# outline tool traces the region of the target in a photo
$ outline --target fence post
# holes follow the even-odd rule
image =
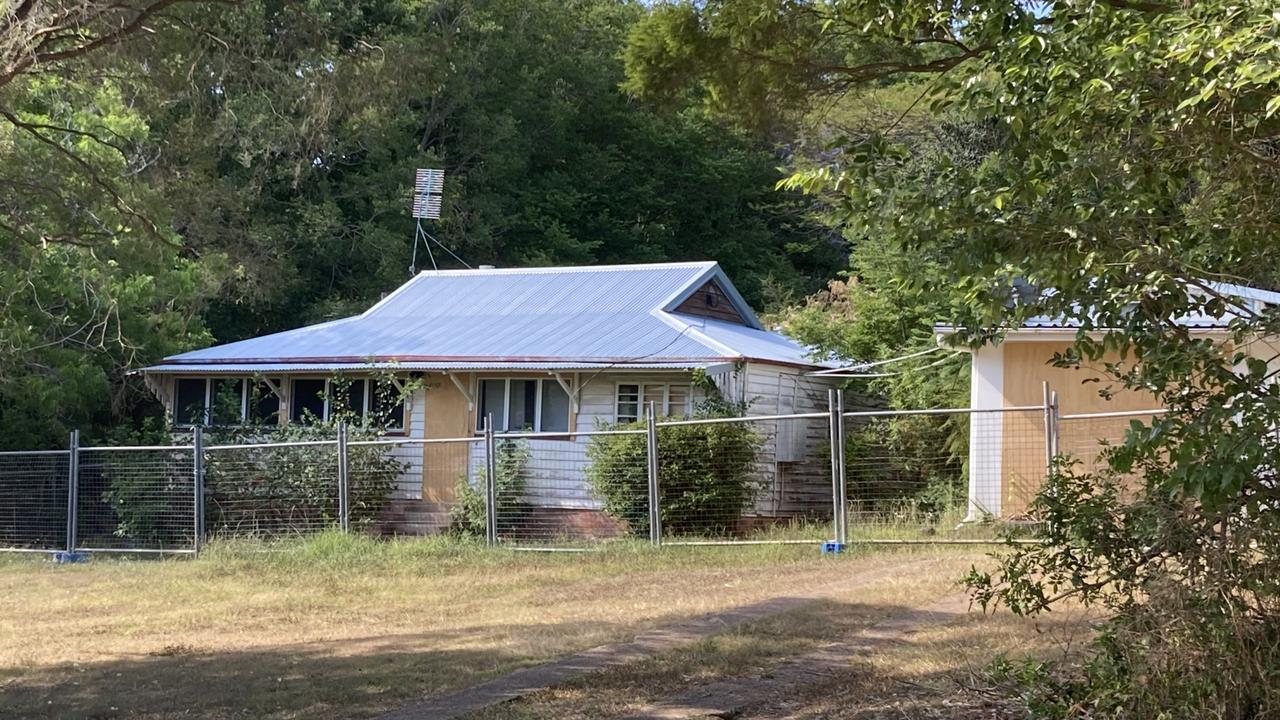
[[[1051,429],[1052,451],[1055,458],[1060,455],[1060,411],[1057,391],[1052,391],[1051,396]]]
[[[1046,463],[1045,470],[1047,476],[1051,473],[1055,454],[1053,435],[1054,431],[1053,400],[1048,381],[1042,381],[1043,413],[1045,456]]]
[[[836,483],[838,490],[839,520],[836,540],[842,546],[847,543],[848,508],[845,447],[845,409],[843,389],[836,389],[836,422],[839,453],[839,459]]]
[[[202,546],[204,530],[204,440],[203,427],[198,425],[193,429],[193,551],[198,554]]]
[[[829,411],[829,430],[832,488],[833,515],[832,520],[833,541],[839,542],[841,519],[843,510],[841,500],[841,483],[843,460],[843,445],[841,429],[841,422],[837,398],[837,390],[832,387],[829,391],[828,403]]]
[[[340,530],[345,533],[349,532],[350,518],[349,500],[350,496],[349,483],[349,468],[347,423],[343,421],[338,423],[337,432],[338,475],[339,511]]]
[[[656,404],[651,400],[647,407],[646,424],[647,473],[648,483],[649,521],[650,542],[655,546],[661,546],[661,512],[658,479],[658,447],[656,421]]]
[[[79,430],[71,430],[69,447],[67,510],[67,525],[66,548],[67,552],[73,552],[77,544],[77,533],[78,487],[80,435]]]
[[[486,470],[485,504],[486,510],[486,536],[487,544],[492,547],[497,545],[497,524],[496,513],[497,509],[496,484],[497,464],[492,412],[486,416],[484,435]]]

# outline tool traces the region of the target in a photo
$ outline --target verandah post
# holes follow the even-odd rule
[[[658,447],[656,421],[656,403],[651,400],[648,404],[646,419],[646,440],[650,542],[655,546],[661,546],[661,507],[658,480]]]
[[[78,480],[79,468],[80,434],[79,429],[71,431],[69,445],[67,507],[66,518],[67,522],[66,533],[66,549],[68,553],[73,552],[77,544]]]
[[[495,440],[493,426],[493,416],[491,412],[485,419],[484,440],[486,469],[485,478],[486,540],[490,548],[497,545],[497,521],[496,517],[497,505],[496,477],[497,471],[497,466]]]
[[[349,503],[350,497],[349,478],[348,433],[346,421],[341,421],[337,427],[337,455],[338,467],[339,519],[341,532],[349,532],[350,518],[350,510]]]

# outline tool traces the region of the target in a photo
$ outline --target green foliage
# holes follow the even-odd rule
[[[294,424],[271,430],[270,443],[296,443],[285,447],[254,447],[265,435],[262,427],[222,428],[206,434],[206,445],[245,445],[241,447],[206,451],[204,485],[206,532],[210,535],[260,536],[265,537],[313,531],[339,524],[338,459],[335,424]],[[181,515],[181,508],[190,506],[193,484],[191,451],[174,451],[151,457],[142,468],[125,455],[104,463],[102,473],[107,488],[102,497],[117,519],[114,534],[133,542],[173,547],[190,544],[191,522]],[[348,445],[349,518],[352,529],[367,526],[377,518],[407,465],[381,446]],[[352,428],[348,441],[379,438],[377,428]],[[192,440],[169,435],[166,440]]]
[[[530,508],[524,500],[527,468],[531,453],[527,440],[521,439],[512,440],[508,439],[498,441],[496,448],[496,471],[495,494],[497,526],[499,534],[506,534],[518,529]],[[474,484],[464,475],[457,479],[455,504],[450,508],[451,530],[460,535],[483,537],[487,534],[487,473],[483,468],[477,472]]]
[[[967,446],[967,417],[956,423],[954,417],[906,416],[868,421],[847,427],[845,454],[849,501],[854,512],[877,515],[888,521],[899,515],[925,521],[965,508],[966,502],[967,475],[964,470]]]
[[[658,478],[662,525],[664,532],[680,535],[725,534],[735,532],[738,519],[762,489],[760,479],[754,475],[752,466],[763,439],[751,427],[741,423],[687,425],[658,428],[658,444],[661,449]],[[649,531],[647,436],[641,432],[636,434],[592,436],[587,451],[589,463],[587,475],[596,494],[603,499],[605,512],[624,523],[628,532],[634,535],[646,535]],[[694,416],[704,418],[730,416],[703,404]],[[613,425],[609,429],[644,430],[644,423]]]
[[[61,446],[73,426],[96,438],[159,411],[139,377],[124,374],[168,354],[359,312],[405,279],[413,236],[407,194],[416,167],[443,167],[449,172],[444,218],[431,232],[472,264],[531,265],[720,259],[750,300],[757,304],[811,291],[839,262],[838,252],[797,193],[777,194],[778,158],[754,139],[697,111],[668,115],[639,106],[621,90],[624,39],[645,8],[611,0],[356,1],[242,2],[230,13],[219,3],[191,0],[167,6],[135,39],[0,79],[0,295],[0,447]],[[133,4],[35,3],[37,16],[63,7],[85,16],[76,33],[31,34],[65,43],[117,25]],[[0,44],[0,66],[8,64],[14,30]]]
[[[1280,313],[1222,292],[1215,280],[1273,288],[1280,284],[1277,148],[1280,126],[1280,52],[1274,3],[1079,1],[1044,3],[825,2],[794,4],[743,0],[697,4],[693,46],[705,57],[773,58],[801,47],[790,72],[771,70],[760,77],[813,90],[794,114],[807,117],[827,92],[907,80],[921,89],[916,106],[960,130],[960,146],[922,145],[916,132],[905,138],[893,120],[861,132],[831,133],[832,151],[790,179],[785,187],[823,194],[854,243],[875,239],[921,265],[893,272],[900,287],[947,292],[947,313],[936,318],[961,327],[960,342],[983,344],[1031,315],[1055,316],[1082,328],[1057,364],[1103,368],[1102,395],[1125,389],[1150,393],[1171,412],[1149,423],[1137,423],[1105,472],[1089,475],[1063,465],[1035,506],[1051,542],[1009,549],[995,575],[976,574],[970,579],[980,599],[1031,614],[1069,596],[1105,604],[1115,616],[1062,702],[1037,704],[1034,712],[1048,717],[1266,717],[1277,713],[1278,531],[1275,508],[1280,449],[1273,439],[1280,398],[1272,379],[1270,339],[1280,333]],[[772,26],[819,23],[828,41],[813,44],[808,29],[778,37],[756,32],[746,16]],[[712,95],[737,92],[705,61],[690,78]],[[1181,316],[1218,318],[1227,329],[1216,339],[1170,322]],[[866,62],[863,52],[896,43],[897,53]],[[641,87],[650,85],[650,64],[627,69]],[[838,63],[825,51],[834,45],[843,49]],[[674,35],[675,57],[687,51]]]
[[[211,534],[272,535],[314,530],[338,523],[337,442],[322,445],[294,445],[286,447],[248,447],[208,452],[205,467],[206,530]],[[409,466],[394,457],[384,446],[348,446],[350,524],[355,529],[376,520],[395,486],[397,478]],[[272,431],[271,443],[302,443],[320,440],[333,441],[337,428],[331,424],[293,424]],[[210,444],[223,444],[234,438],[244,440],[250,431],[240,429],[211,434]],[[379,437],[375,430],[353,428],[347,437],[352,441]]]

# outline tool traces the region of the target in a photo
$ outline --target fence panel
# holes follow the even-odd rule
[[[845,464],[849,540],[926,541],[980,539],[994,535],[991,527],[981,522],[989,518],[1024,519],[1030,501],[1042,485],[1048,464],[1045,412],[1043,407],[990,410],[948,409],[911,411],[854,412],[845,413]]]
[[[644,430],[576,433],[570,435],[510,434],[494,436],[495,467],[494,500],[497,540],[506,545],[576,548],[607,540],[648,537],[647,460]],[[487,478],[483,444],[472,447],[471,486],[483,499]]]
[[[833,539],[833,489],[831,465],[830,417],[825,413],[702,420],[657,423],[658,477],[663,542],[672,544],[706,542],[816,542]]]
[[[471,489],[469,466],[472,448],[482,446],[482,438],[466,438],[425,440],[404,438],[350,441],[348,451],[351,522],[352,529],[383,535],[419,536],[442,532],[454,527],[460,532],[483,536],[485,523],[483,497]]]
[[[1109,449],[1123,444],[1131,424],[1135,421],[1148,426],[1153,418],[1164,413],[1164,410],[1139,410],[1133,411],[1062,415],[1058,425],[1058,454],[1073,462],[1076,471],[1091,473],[1107,469],[1106,453]]]
[[[69,451],[48,451],[44,452],[0,452],[0,550],[49,550],[64,549],[67,541],[67,526]]]
[[[195,490],[194,451],[191,446],[156,447],[85,448],[79,451],[77,484],[76,549],[92,551],[149,551],[188,552],[194,549]]]
[[[204,500],[206,533],[212,538],[231,537],[273,538],[314,533],[339,526],[338,448],[336,440],[213,446],[207,448],[205,456]]]

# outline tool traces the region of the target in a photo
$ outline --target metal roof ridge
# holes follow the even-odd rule
[[[684,261],[680,262],[595,265],[524,267],[495,268],[453,269],[422,271],[415,275],[414,279],[422,277],[437,277],[469,275],[538,274],[569,273],[586,273],[604,271],[649,270],[665,268],[688,268],[717,266],[717,261]]]
[[[744,354],[731,347],[712,338],[702,332],[694,325],[679,318],[662,308],[656,308],[649,313],[679,332],[683,335],[687,335],[705,347],[724,353],[727,359],[744,359]]]

